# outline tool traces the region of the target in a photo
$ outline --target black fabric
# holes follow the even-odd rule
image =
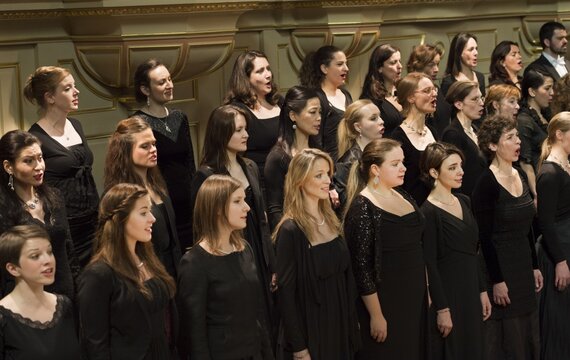
[[[487,161],[477,145],[465,132],[461,124],[455,115],[450,124],[443,132],[440,141],[452,144],[461,150],[465,158],[463,165],[464,174],[461,188],[458,191],[471,197],[474,188],[481,174],[487,167]]]
[[[552,77],[555,82],[560,80],[560,76],[552,64],[548,60],[545,56],[541,54],[541,56],[527,66],[524,71],[525,76],[529,70],[534,70],[541,73]],[[566,66],[567,70],[570,70],[570,62],[566,59]]]
[[[277,146],[272,149],[267,158],[265,170],[265,176],[267,200],[267,213],[271,231],[273,231],[282,217],[284,197],[284,184],[289,164],[292,158],[289,154],[285,153],[282,148]]]
[[[425,150],[418,150],[411,142],[401,126],[395,129],[391,134],[391,138],[400,142],[404,155],[404,166],[407,168],[404,176],[404,183],[401,187],[412,196],[417,204],[421,206],[428,196],[430,192],[429,186],[420,179],[420,170],[419,165],[422,154]],[[435,133],[430,129],[435,138]]]
[[[63,197],[65,202],[67,216],[75,251],[82,268],[90,261],[97,223],[99,197],[94,179],[92,174],[93,156],[84,133],[80,122],[73,118],[69,118],[70,123],[81,138],[81,143],[67,148],[47,134],[37,123],[30,127],[29,132],[35,135],[42,143],[42,151],[46,167],[44,175],[46,184],[59,190]]]
[[[318,142],[322,149],[329,154],[334,162],[338,157],[338,139],[337,134],[340,121],[344,115],[344,111],[333,106],[328,100],[326,95],[322,89],[316,89],[321,105],[321,124],[318,136],[319,140]],[[340,89],[345,96],[345,110],[353,101],[351,94],[346,89],[342,88]]]
[[[352,147],[343,154],[338,160],[335,166],[335,172],[332,179],[334,187],[336,190],[339,196],[341,207],[338,212],[342,214],[342,210],[346,205],[347,195],[346,190],[349,176],[351,168],[353,164],[360,161],[362,156],[362,151],[356,142]]]
[[[183,256],[180,266],[177,299],[180,317],[180,336],[179,349],[182,359],[198,359],[202,360],[260,358],[260,354],[264,354],[262,359],[271,360],[272,356],[266,330],[262,325],[263,302],[253,253],[249,245],[242,251],[234,252],[224,256],[216,256],[209,253],[199,245],[195,245]]]
[[[0,359],[36,360],[41,359],[80,359],[80,350],[74,321],[73,308],[71,301],[63,295],[57,295],[56,308],[52,320],[45,323],[31,320],[4,307],[0,305]]]
[[[469,198],[465,195],[459,193],[457,197],[462,210],[463,219],[460,219],[428,201],[424,202],[421,209],[426,219],[426,227],[423,234],[423,246],[429,281],[429,291],[432,301],[432,315],[435,319],[432,323],[432,359],[463,360],[482,360],[483,328],[482,306],[480,299],[480,292],[487,290],[479,288],[483,275],[479,266],[478,245],[478,229],[476,221],[471,211]],[[436,311],[449,307],[453,326],[452,330],[446,339],[442,337],[436,326]]]
[[[156,218],[156,222],[153,224],[152,241],[155,253],[169,274],[175,279],[177,275],[177,267],[182,255],[176,229],[174,211],[170,199],[166,196],[161,204],[157,204],[153,202],[151,210],[152,214]]]
[[[277,273],[279,284],[278,301],[282,322],[282,329],[277,358],[291,359],[290,354],[308,348],[312,360],[339,360],[350,359],[359,346],[358,333],[358,324],[354,305],[357,296],[347,246],[341,238],[337,238],[327,243],[312,246],[305,235],[294,221],[289,219],[282,224],[276,239],[277,255]]]
[[[167,117],[161,118],[154,117],[139,110],[134,115],[141,117],[151,126],[155,137],[158,157],[158,166],[165,181],[176,217],[176,226],[181,247],[185,249],[192,245],[192,238],[190,188],[191,181],[196,169],[193,148],[188,119],[184,113],[175,109],[170,111]]]
[[[169,305],[166,285],[154,279],[155,284],[147,284],[152,293],[152,299],[147,298],[129,281],[123,278],[104,262],[99,261],[86,266],[79,281],[78,297],[80,320],[80,332],[82,352],[87,359],[170,359],[172,355],[164,350],[167,330],[166,316]]]
[[[412,199],[404,193],[400,193],[414,205],[415,211],[403,216],[398,216],[377,207],[368,199],[361,195],[357,197],[349,209],[345,222],[345,234],[350,250],[360,295],[370,295],[376,293],[379,298],[383,314],[388,324],[388,335],[385,342],[379,344],[370,337],[370,317],[362,300],[357,300],[357,308],[362,344],[362,348],[356,359],[405,359],[414,360],[427,358],[427,295],[426,278],[421,239],[425,224],[424,218]],[[381,251],[381,265],[376,264]]]
[[[543,124],[535,110],[523,105],[517,115],[517,128],[520,140],[521,140],[520,157],[520,161],[532,165],[536,174],[538,171],[538,165],[543,141],[547,138],[547,124]]]
[[[488,360],[522,359],[527,360],[539,360],[540,343],[539,324],[537,310],[525,315],[501,320],[489,319],[485,322],[484,329],[485,338],[484,355],[483,359]],[[555,357],[543,359],[544,360],[563,359]]]
[[[535,214],[535,210],[526,179],[521,170],[518,170],[523,186],[523,193],[518,197],[513,196],[499,184],[491,170],[487,169],[481,176],[473,192],[473,210],[479,226],[479,237],[486,265],[488,275],[487,282],[489,297],[493,306],[491,318],[500,320],[529,314],[537,308],[533,270],[538,268],[534,239],[531,225]],[[505,281],[512,304],[505,306],[496,305],[493,301],[493,285]]]

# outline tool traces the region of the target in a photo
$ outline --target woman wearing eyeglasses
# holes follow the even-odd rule
[[[399,83],[397,87],[398,101],[402,105],[405,118],[401,125],[394,130],[390,137],[401,142],[404,153],[404,165],[407,169],[405,175],[403,187],[414,199],[420,205],[423,203],[429,194],[430,190],[420,179],[419,163],[421,155],[427,146],[436,141],[434,134],[425,123],[426,115],[434,112],[436,108],[437,96],[438,91],[429,76],[423,73],[415,73],[407,74]]]

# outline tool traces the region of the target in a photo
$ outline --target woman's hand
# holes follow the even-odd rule
[[[370,322],[370,334],[373,339],[378,342],[384,342],[387,337],[387,322],[383,315],[378,316],[380,317],[371,317]]]
[[[331,202],[333,208],[338,208],[340,205],[340,201],[338,191],[337,193],[336,189],[332,189],[330,190],[329,191],[329,195]]]
[[[510,304],[511,303],[510,299],[508,295],[508,288],[505,282],[504,281],[500,283],[498,283],[493,285],[493,301],[498,305],[502,306],[506,306]]]
[[[543,277],[539,269],[534,269],[535,288],[535,292],[540,292],[543,287],[543,281],[544,283]]]
[[[451,331],[453,327],[453,325],[449,308],[445,308],[437,311],[437,326],[443,338],[447,337]]]
[[[277,278],[277,274],[275,273],[273,273],[271,278],[270,285],[270,290],[271,292],[275,292],[278,288]]]
[[[308,349],[305,349],[298,352],[294,352],[293,355],[293,359],[296,360],[311,360],[311,357],[309,352]]]
[[[564,291],[570,283],[570,270],[566,260],[556,263],[555,270],[555,281],[554,286],[560,291]]]
[[[480,293],[480,299],[482,307],[483,322],[484,321],[486,321],[491,315],[492,310],[492,306],[489,299],[488,294],[486,291]]]

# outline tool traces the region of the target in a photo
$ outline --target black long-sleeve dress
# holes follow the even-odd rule
[[[335,165],[335,170],[332,181],[335,189],[339,195],[340,207],[337,212],[342,214],[342,211],[346,205],[347,197],[347,185],[351,169],[353,164],[361,160],[362,155],[362,151],[357,143],[356,143],[340,157]]]
[[[167,117],[161,118],[152,116],[139,110],[133,114],[142,118],[151,126],[156,142],[158,157],[158,166],[165,181],[176,217],[176,226],[181,247],[185,249],[192,245],[192,239],[190,187],[191,181],[196,169],[193,148],[188,119],[184,113],[178,110],[171,110]]]
[[[179,349],[182,359],[218,360],[227,359],[235,359],[268,360],[273,358],[262,314],[263,302],[260,296],[260,287],[253,253],[249,245],[243,250],[223,256],[212,255],[199,245],[195,245],[182,258],[178,280],[177,300],[180,317],[180,335]]]
[[[59,190],[64,198],[68,223],[77,258],[82,268],[90,261],[97,224],[99,196],[92,173],[92,168],[94,159],[80,122],[73,118],[68,118],[71,124],[80,137],[82,142],[67,148],[47,134],[37,123],[32,125],[28,131],[38,137],[42,144],[42,151],[46,166],[45,175],[45,183]]]
[[[339,237],[328,242],[312,246],[303,232],[294,220],[288,219],[281,225],[276,239],[277,257],[277,274],[279,283],[278,302],[281,313],[281,324],[278,354],[284,359],[292,359],[292,354],[307,348],[313,360],[343,360],[352,359],[359,345],[358,330],[355,308],[356,291],[350,261],[349,251],[344,241]]]
[[[370,337],[370,316],[362,300],[356,301],[362,342],[362,348],[356,357],[361,360],[378,359],[398,359],[415,360],[427,358],[427,293],[425,267],[421,242],[425,221],[423,216],[410,196],[399,190],[402,195],[414,206],[415,211],[402,216],[395,215],[376,206],[367,198],[361,195],[357,196],[351,205],[345,218],[344,231],[351,255],[359,296],[378,295],[382,311],[387,323],[388,334],[385,342],[379,343]]]
[[[282,217],[284,197],[284,188],[285,178],[288,171],[288,167],[292,157],[288,154],[279,146],[275,146],[268,155],[265,170],[265,179],[267,199],[267,213],[271,231],[273,231]]]
[[[400,142],[404,155],[404,166],[407,168],[404,176],[404,183],[401,187],[411,195],[417,204],[421,206],[428,196],[430,192],[429,186],[420,179],[420,170],[419,165],[422,154],[425,150],[418,150],[412,143],[400,125],[391,133],[391,138]],[[432,132],[435,139],[435,133]]]
[[[475,219],[471,211],[469,198],[462,194],[456,194],[462,209],[462,220],[428,201],[422,205],[421,209],[426,219],[426,227],[423,234],[423,247],[430,285],[429,289],[434,311],[449,308],[453,325],[452,330],[447,338],[442,338],[438,330],[432,332],[433,339],[431,352],[433,360],[483,360],[483,328],[482,307],[480,299],[480,293],[486,290],[481,271],[478,253],[478,227]]]
[[[479,237],[486,265],[487,275],[487,287],[492,306],[492,314],[486,325],[485,344],[485,359],[504,359],[509,357],[538,359],[539,348],[537,304],[533,269],[538,269],[538,265],[533,234],[531,226],[535,212],[534,205],[524,173],[518,170],[523,186],[523,192],[519,197],[515,197],[499,184],[491,170],[487,169],[482,174],[473,192],[473,209],[479,228]],[[493,284],[506,283],[511,304],[506,306],[496,305],[493,300]],[[513,328],[520,332],[514,335]]]
[[[173,208],[170,200],[167,196],[161,204],[152,203],[151,211],[156,220],[153,225],[152,242],[155,253],[169,274],[176,279],[178,265],[182,255],[175,223],[175,217]]]
[[[540,305],[541,341],[541,359],[570,359],[570,343],[567,338],[570,331],[570,290],[558,291],[554,285],[555,275],[555,264],[565,260],[570,264],[570,175],[557,163],[546,161],[542,163],[537,181],[538,217],[542,232],[542,238],[540,242],[538,253],[540,267],[544,277],[544,287],[542,291]]]
[[[71,301],[63,295],[57,295],[57,301],[52,320],[45,322],[34,321],[24,317],[0,305],[0,359],[36,360],[41,359],[81,359],[80,351],[74,318],[74,313]]]
[[[536,111],[526,106],[522,106],[517,116],[517,128],[521,142],[520,155],[520,161],[532,165],[536,175],[538,169],[538,165],[541,152],[541,147],[543,142],[547,136],[546,130],[547,124],[541,123],[540,118]]]
[[[466,134],[461,124],[455,115],[451,121],[450,125],[444,130],[441,137],[441,141],[452,144],[459,148],[462,152],[465,158],[463,165],[464,174],[461,188],[458,191],[470,197],[480,175],[487,167],[487,163],[477,144]]]

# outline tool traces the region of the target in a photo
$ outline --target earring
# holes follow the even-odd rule
[[[434,185],[433,186],[434,188],[437,187],[438,184],[438,180],[436,179],[434,179]]]
[[[360,131],[358,132],[359,136],[358,134],[359,138],[362,138],[362,135]]]
[[[375,176],[373,180],[373,183],[376,187],[379,183],[379,179],[378,176]]]
[[[148,108],[150,108],[150,98],[151,97],[147,96],[147,100],[146,103]]]
[[[298,129],[297,128],[297,127],[296,123],[293,123],[292,128],[294,130]]]
[[[9,173],[9,177],[8,186],[10,189],[10,190],[14,191],[13,178],[13,174],[11,173]]]

